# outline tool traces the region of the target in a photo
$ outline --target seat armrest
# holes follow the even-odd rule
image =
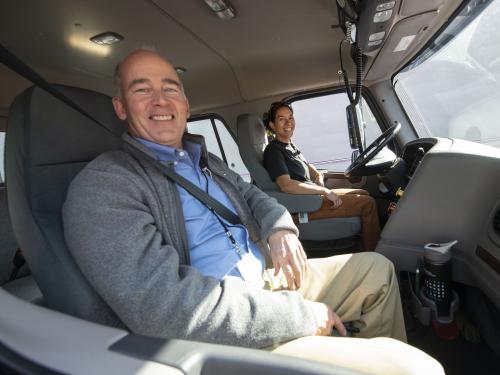
[[[313,212],[318,210],[321,206],[323,201],[322,196],[318,195],[306,195],[290,194],[277,191],[265,191],[268,195],[278,200],[279,203],[283,205],[287,208],[289,212],[293,213],[304,212]]]

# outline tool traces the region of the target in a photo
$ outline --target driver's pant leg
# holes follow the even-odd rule
[[[308,336],[288,342],[272,350],[275,353],[312,360],[360,371],[367,374],[378,375],[405,375],[409,374],[434,375],[445,374],[442,366],[434,359],[422,351],[395,339],[383,338],[364,339],[318,336]]]
[[[374,199],[368,195],[347,193],[339,195],[342,201],[342,205],[335,209],[330,209],[332,202],[323,196],[323,203],[319,210],[308,214],[309,220],[313,220],[329,218],[344,217],[352,217],[357,216],[361,217],[362,225],[362,234],[364,249],[366,251],[373,251],[375,248],[380,238],[380,229],[377,209],[376,204]]]

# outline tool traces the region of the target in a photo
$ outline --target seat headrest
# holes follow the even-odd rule
[[[241,133],[241,139],[245,139],[250,145],[252,145],[258,158],[259,158],[259,162],[262,162],[263,154],[264,150],[268,143],[265,126],[264,125],[262,119],[258,116],[251,114],[245,114],[239,116],[237,121],[238,127],[238,138],[240,138],[240,131]]]
[[[261,118],[254,114],[240,114],[237,119],[237,135],[240,154],[245,164],[256,184],[263,190],[278,190],[276,184],[272,182],[268,173],[263,164],[263,156],[264,150],[268,143],[265,127]]]
[[[37,87],[33,87],[25,91],[22,95],[22,109],[25,114],[24,128],[29,136],[30,153],[28,162],[33,166],[40,165],[75,162],[92,159],[101,153],[115,147],[121,143],[121,135],[126,129],[126,123],[116,117],[109,96],[88,90],[59,85],[53,85],[70,99],[76,102],[79,106],[105,125],[105,129],[50,94]]]

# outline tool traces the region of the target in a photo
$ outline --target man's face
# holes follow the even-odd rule
[[[274,122],[271,122],[270,125],[272,129],[275,133],[277,140],[285,142],[289,142],[293,135],[295,127],[295,122],[294,117],[292,111],[286,107],[282,107],[277,110]]]
[[[122,97],[113,97],[113,104],[118,117],[123,120],[128,119],[130,135],[160,144],[176,148],[182,148],[182,138],[189,115],[189,104],[183,92],[180,80],[173,67],[165,60],[155,53],[146,51],[141,51],[131,55],[124,60],[120,67],[119,74]]]

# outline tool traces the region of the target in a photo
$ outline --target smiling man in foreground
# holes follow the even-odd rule
[[[364,253],[308,260],[297,236],[297,229],[285,208],[254,186],[245,182],[220,159],[208,153],[202,137],[185,133],[189,105],[181,83],[172,65],[153,51],[138,50],[127,56],[115,71],[120,94],[112,100],[117,115],[129,124],[122,151],[113,151],[102,155],[89,164],[73,181],[63,210],[65,233],[68,245],[79,267],[98,293],[132,333],[265,349],[357,369],[373,374],[442,373],[441,365],[426,354],[403,343],[406,338],[397,281],[392,264],[378,253]],[[166,167],[184,177],[239,216],[242,224],[231,224],[164,175]],[[343,336],[346,332],[343,322],[352,322],[359,332],[355,338],[316,337],[331,335],[333,327]],[[402,341],[386,338],[362,339],[381,336],[395,338]],[[265,270],[268,263],[275,269]]]

